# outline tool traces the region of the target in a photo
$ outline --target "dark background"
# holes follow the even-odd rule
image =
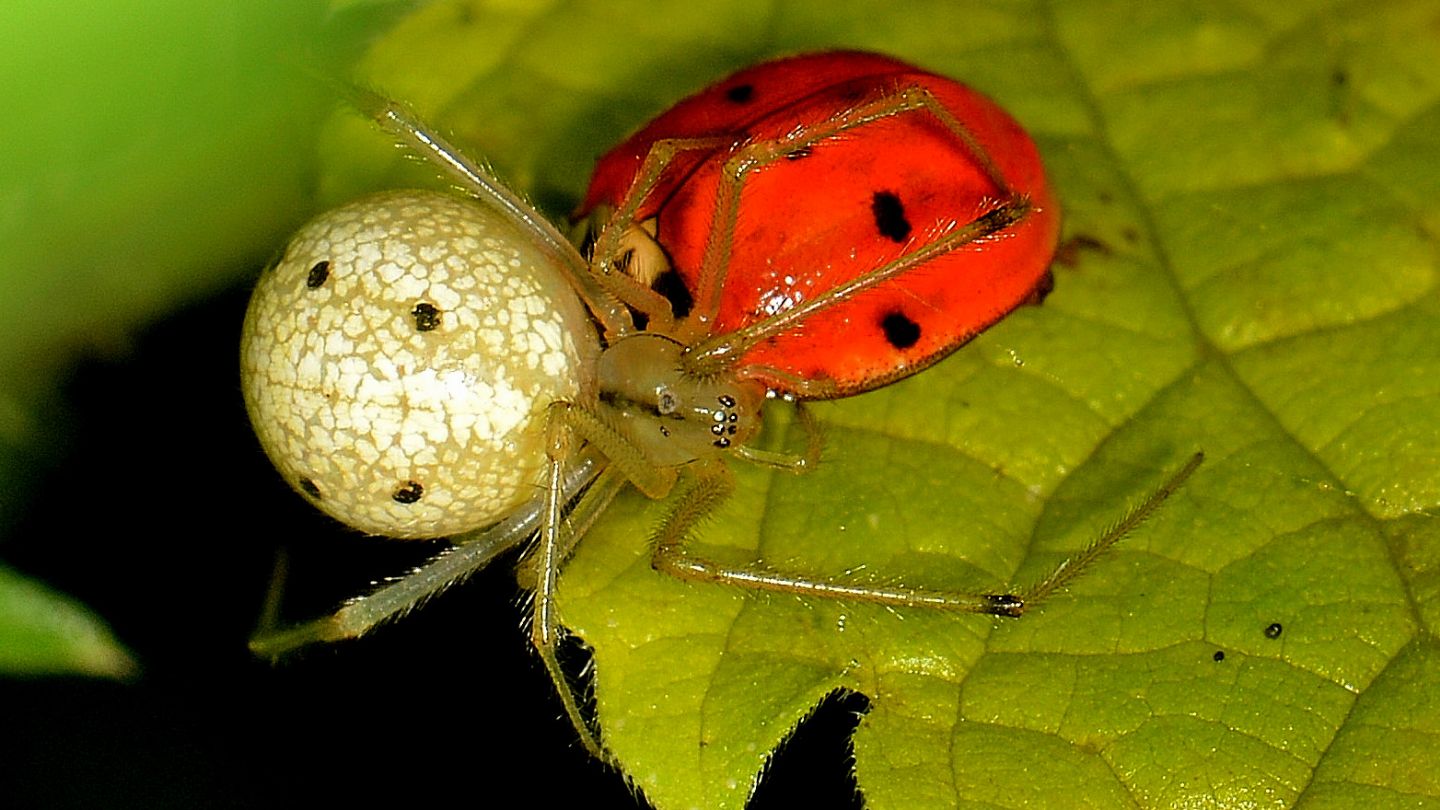
[[[238,338],[249,288],[237,289],[179,313],[144,333],[122,358],[84,360],[73,369],[54,419],[65,445],[59,466],[42,474],[42,490],[0,554],[16,568],[76,597],[105,617],[139,662],[141,674],[130,684],[69,678],[0,681],[0,803],[7,807],[277,807],[313,804],[425,806],[466,796],[482,807],[497,793],[590,807],[633,807],[637,802],[619,774],[587,758],[521,628],[523,611],[510,557],[412,615],[363,640],[309,650],[274,668],[250,657],[245,644],[259,614],[279,545],[292,549],[286,615],[298,619],[322,613],[376,578],[399,572],[436,550],[436,545],[364,539],[315,512],[279,480],[250,432],[238,387]],[[866,701],[834,695],[769,766],[753,806],[859,807],[846,742]]]

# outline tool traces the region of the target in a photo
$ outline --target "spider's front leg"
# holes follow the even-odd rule
[[[562,629],[556,608],[556,593],[560,571],[579,538],[583,537],[628,481],[648,496],[661,499],[673,488],[677,474],[675,468],[653,465],[626,435],[615,429],[602,414],[572,402],[560,401],[551,404],[546,422],[548,466],[538,545],[525,570],[532,574],[534,599],[531,632],[532,642],[556,688],[568,717],[589,753],[604,761],[609,759],[595,731],[583,715],[580,701],[559,659],[558,650]],[[561,485],[576,458],[603,454],[609,464],[567,515],[565,504],[574,496]]]
[[[591,250],[591,266],[596,282],[632,308],[646,316],[648,330],[669,334],[674,331],[674,314],[670,301],[652,288],[655,279],[669,268],[669,261],[653,232],[637,220],[640,210],[656,191],[676,161],[694,155],[728,149],[736,145],[734,136],[662,139],[651,145],[626,193],[612,211],[596,212],[604,219]]]

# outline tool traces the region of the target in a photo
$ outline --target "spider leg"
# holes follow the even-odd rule
[[[1152,514],[1190,477],[1203,460],[1203,453],[1197,453],[1085,549],[1065,561],[1032,586],[1012,593],[970,592],[865,584],[779,572],[760,564],[728,566],[695,554],[686,549],[686,538],[695,522],[731,493],[734,486],[733,475],[719,461],[697,468],[697,477],[682,487],[670,518],[663,526],[654,544],[652,564],[658,570],[682,579],[737,586],[752,590],[908,608],[921,607],[958,612],[1018,617],[1070,583],[1081,573]]]
[[[687,369],[696,374],[716,373],[730,366],[748,349],[767,339],[795,328],[816,313],[845,302],[956,248],[999,233],[1028,216],[1031,208],[1027,200],[1015,197],[968,224],[956,228],[934,242],[858,276],[798,305],[737,330],[699,340],[684,357]]]
[[[602,761],[610,761],[596,731],[585,718],[579,698],[559,659],[558,648],[563,631],[556,611],[555,596],[560,569],[577,542],[589,529],[625,484],[625,479],[616,468],[610,467],[603,472],[566,518],[562,518],[563,494],[559,487],[550,487],[545,499],[544,526],[532,565],[535,573],[531,641],[556,689],[568,718],[588,752]],[[559,461],[551,463],[552,475],[560,472]]]
[[[676,469],[651,465],[629,439],[587,408],[561,400],[551,404],[547,419],[548,484],[540,514],[540,538],[534,558],[526,563],[527,570],[533,572],[535,593],[530,638],[559,694],[567,716],[590,753],[605,762],[609,759],[594,730],[585,718],[579,700],[557,655],[562,629],[556,608],[555,597],[560,570],[578,539],[584,535],[628,480],[649,497],[662,498],[673,488],[677,474]],[[610,463],[566,517],[564,506],[573,494],[559,485],[575,454],[604,455]]]
[[[1041,602],[1056,592],[1064,589],[1100,557],[1152,515],[1176,492],[1204,461],[1204,452],[1197,452],[1141,502],[1133,506],[1085,548],[1063,561],[1044,577],[1013,595],[1021,604],[1021,609]]]
[[[741,378],[757,380],[771,390],[781,390],[797,400],[814,400],[835,398],[841,395],[834,381],[827,377],[808,378],[766,365],[752,364],[739,367],[734,372]]]
[[[795,408],[797,418],[806,438],[806,449],[800,454],[761,450],[742,445],[735,448],[735,453],[746,460],[762,465],[797,473],[803,473],[812,470],[818,465],[824,444],[824,432],[808,406],[801,400],[790,400]]]
[[[427,126],[407,107],[374,91],[339,82],[339,90],[351,105],[413,152],[439,168],[468,194],[502,212],[511,223],[533,237],[566,271],[567,278],[608,335],[622,335],[635,331],[633,316],[617,295],[601,282],[586,260],[555,226],[482,164],[472,159]]]
[[[673,163],[684,154],[732,148],[737,141],[733,136],[663,139],[652,143],[631,185],[604,223],[593,247],[593,270],[600,283],[631,307],[647,316],[649,331],[673,332],[674,315],[669,300],[622,270],[622,262],[635,260],[634,251],[648,251],[650,264],[667,263],[663,251],[648,233],[643,239],[636,236],[638,212],[654,192]]]
[[[729,367],[748,349],[766,339],[788,331],[818,311],[836,306],[946,252],[998,233],[1027,217],[1031,209],[1029,201],[1012,191],[973,134],[925,88],[912,85],[861,104],[812,127],[799,127],[783,137],[751,142],[735,150],[725,162],[717,189],[715,213],[702,257],[692,311],[676,334],[680,340],[693,348],[685,357],[687,369],[698,374],[714,373]],[[776,314],[734,332],[715,335],[712,325],[720,310],[744,188],[754,173],[820,142],[889,117],[918,111],[932,115],[964,145],[1002,194],[997,206],[972,222],[957,226],[931,245],[876,268],[788,310]]]
[[[498,524],[472,534],[455,538],[456,544],[411,571],[365,595],[350,600],[333,614],[286,627],[272,627],[268,617],[249,641],[250,649],[258,656],[273,659],[309,644],[357,638],[384,622],[402,615],[484,567],[501,554],[521,544],[534,535],[541,526],[545,498],[534,498]],[[576,461],[564,474],[561,491],[575,495],[599,474],[600,462],[593,457],[585,457]],[[267,599],[266,617],[273,616],[274,595]]]

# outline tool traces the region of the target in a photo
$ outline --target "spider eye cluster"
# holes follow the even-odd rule
[[[740,434],[742,415],[737,397],[727,393],[717,396],[716,401],[719,407],[711,411],[714,422],[711,426],[710,431],[715,438],[713,445],[719,449],[727,449],[732,446],[733,439]],[[755,415],[745,414],[752,419]]]
[[[641,333],[620,339],[603,352],[598,365],[599,401],[620,429],[637,444],[647,458],[658,464],[677,465],[716,455],[750,439],[759,431],[765,391],[761,384],[729,375],[697,375],[684,371],[681,360],[685,347],[671,338],[653,333]]]

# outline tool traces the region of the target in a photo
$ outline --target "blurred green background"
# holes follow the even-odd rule
[[[0,145],[0,666],[13,674],[0,682],[0,803],[8,807],[285,807],[325,802],[414,806],[504,790],[539,791],[558,803],[627,807],[635,802],[621,779],[584,756],[524,638],[515,581],[505,565],[423,612],[404,634],[381,634],[360,649],[316,652],[297,665],[274,671],[244,650],[280,544],[305,536],[310,555],[292,560],[295,613],[324,611],[383,571],[401,570],[436,549],[363,540],[314,513],[280,483],[254,443],[239,399],[235,357],[249,284],[290,232],[317,207],[318,134],[336,102],[314,75],[344,76],[374,36],[416,4],[311,0],[75,2],[16,0],[0,5],[0,71],[5,86]],[[840,802],[853,794],[843,761],[843,732],[854,720],[839,710],[817,748]]]
[[[200,300],[253,271],[259,245],[278,244],[309,208],[314,128],[326,108],[296,69],[326,54],[319,34],[324,11],[318,2],[187,3],[156,0],[127,4],[96,2],[41,3],[23,0],[0,7],[7,113],[0,122],[0,244],[4,254],[0,319],[0,441],[5,449],[4,472],[13,483],[0,503],[0,520],[13,521],[36,460],[49,454],[65,423],[52,411],[57,373],[82,356],[120,357],[130,350],[136,330],[182,302]]]

